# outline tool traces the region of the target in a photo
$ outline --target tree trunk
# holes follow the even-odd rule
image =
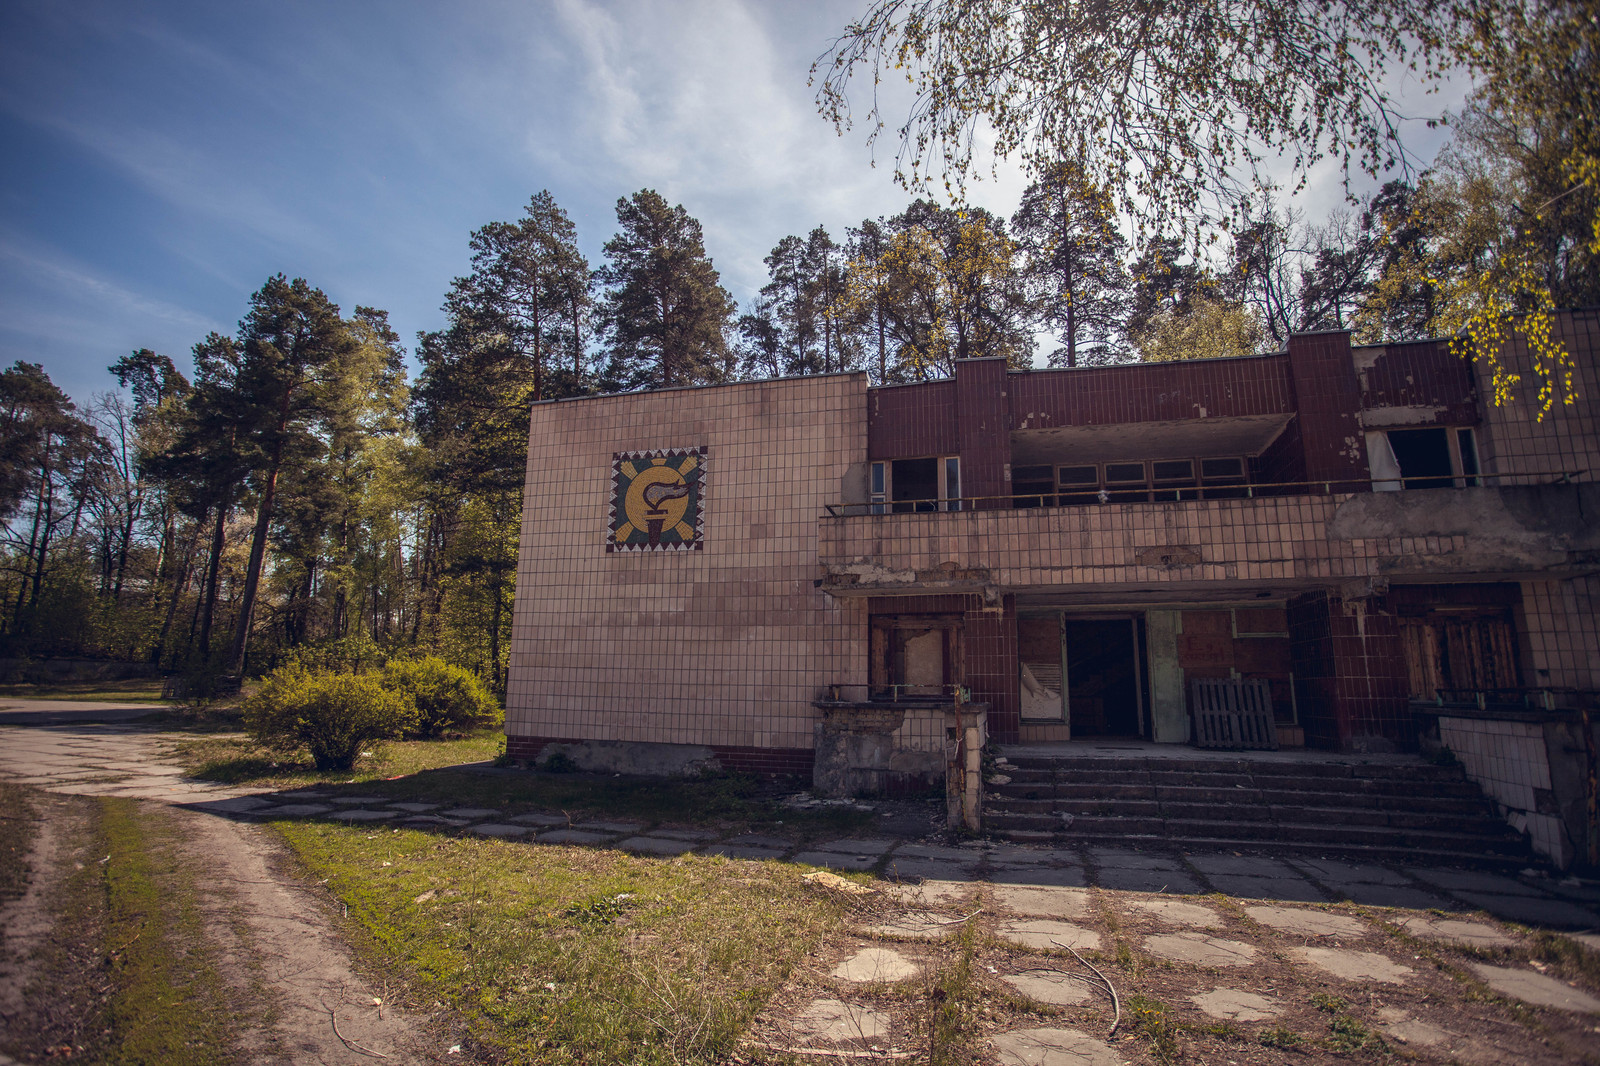
[[[213,533],[202,612],[202,622],[199,640],[202,656],[209,661],[211,651],[211,633],[213,626],[215,607],[220,579],[220,559],[225,546],[226,506],[218,505],[216,523]]]
[[[262,492],[252,538],[251,548],[240,609],[228,661],[228,674],[237,675],[242,672],[265,553],[267,536],[272,516],[276,483],[281,463],[281,441],[275,448]]]

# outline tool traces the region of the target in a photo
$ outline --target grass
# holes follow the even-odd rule
[[[976,1002],[980,991],[973,979],[972,966],[976,951],[977,931],[971,922],[961,924],[955,938],[955,956],[945,965],[929,969],[930,981],[928,1000],[930,1012],[928,1063],[932,1066],[970,1062],[970,1044],[977,1025]]]
[[[305,823],[274,823],[301,861],[348,907],[348,917],[381,963],[405,976],[416,993],[446,1003],[464,1018],[472,1040],[509,1060],[532,1063],[706,1063],[726,1060],[747,1024],[813,945],[842,921],[842,905],[800,881],[802,869],[775,863],[740,863],[716,858],[642,859],[611,851],[523,847],[496,841],[444,838],[419,832]]]
[[[29,790],[10,784],[0,783],[0,902],[20,897],[26,890],[29,872],[29,856],[35,832],[35,813],[29,798]]]
[[[1151,1056],[1159,1064],[1176,1062],[1178,1054],[1178,1032],[1180,1027],[1171,1016],[1170,1009],[1166,1004],[1153,998],[1136,994],[1128,998],[1125,1012],[1134,1031],[1147,1042]]]
[[[0,698],[21,699],[153,703],[167,702],[161,698],[163,679],[158,677],[117,680],[57,681],[34,684],[22,683],[0,684]]]
[[[176,757],[191,775],[203,780],[275,790],[308,787],[382,796],[391,801],[408,800],[452,805],[565,811],[575,821],[587,818],[623,818],[652,824],[705,825],[734,830],[780,832],[787,836],[849,832],[871,824],[871,813],[843,807],[798,811],[783,807],[778,801],[796,786],[750,775],[727,774],[690,778],[632,777],[495,769],[482,765],[494,759],[503,737],[495,730],[458,740],[377,743],[352,771],[316,771],[307,757],[284,756],[239,737],[202,737],[179,742]]]

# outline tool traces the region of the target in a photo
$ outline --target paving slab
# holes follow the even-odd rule
[[[1217,929],[1223,926],[1223,920],[1215,911],[1208,907],[1175,899],[1158,897],[1156,898],[1127,900],[1126,904],[1136,915],[1150,917],[1165,925],[1201,929]]]
[[[695,829],[675,828],[657,828],[646,834],[652,837],[677,840],[699,844],[717,840],[720,835],[711,831]]]
[[[1122,1066],[1123,1059],[1102,1041],[1076,1030],[1068,1029],[1037,1028],[1009,1032],[992,1037],[990,1042],[1003,1066]]]
[[[1600,1000],[1555,978],[1533,971],[1471,962],[1470,967],[1490,987],[1504,995],[1535,1005],[1588,1014],[1600,1014]]]
[[[1085,889],[1065,887],[1022,885],[996,885],[989,889],[988,895],[996,906],[1022,916],[1053,918],[1083,918],[1088,912],[1088,893]]]
[[[1065,951],[1069,948],[1080,950],[1098,950],[1102,941],[1099,933],[1068,922],[1052,920],[1036,919],[1005,922],[996,928],[996,935],[1007,941],[1036,950],[1055,951]]]
[[[1266,906],[1245,906],[1246,913],[1257,922],[1279,931],[1307,937],[1326,937],[1357,938],[1370,931],[1370,927],[1353,917],[1320,910]]]
[[[1102,888],[1114,890],[1157,893],[1199,894],[1202,890],[1198,882],[1188,873],[1175,870],[1153,869],[1101,868],[1093,882]]]
[[[345,806],[359,806],[386,803],[387,797],[371,795],[338,795],[330,798],[329,802]]]
[[[405,818],[400,824],[417,828],[422,828],[443,826],[458,827],[468,824],[462,821],[448,819],[437,815],[425,814]]]
[[[900,880],[947,880],[951,881],[970,880],[975,878],[976,863],[960,864],[937,860],[905,859],[897,853],[886,859],[884,877]]]
[[[1262,1021],[1278,1016],[1281,1012],[1281,1006],[1276,1000],[1250,992],[1225,987],[1189,997],[1192,1003],[1210,1017],[1227,1021]]]
[[[1002,975],[1000,979],[1021,994],[1039,1002],[1057,1006],[1072,1006],[1084,1003],[1092,998],[1093,992],[1088,982],[1066,974],[1044,971],[1026,971],[1014,974]]]
[[[780,859],[786,854],[786,850],[754,847],[746,847],[728,844],[716,844],[701,849],[703,854],[722,856],[728,858],[758,861]]]
[[[693,850],[695,842],[657,837],[650,835],[628,837],[616,845],[621,849],[646,855],[667,856],[678,856]]]
[[[1144,941],[1144,949],[1151,954],[1173,961],[1208,967],[1238,967],[1251,965],[1258,954],[1256,948],[1251,945],[1194,931],[1182,932],[1147,937]]]
[[[292,803],[278,806],[272,813],[274,817],[313,817],[325,814],[334,809],[330,806],[325,804],[309,803]]]
[[[1388,1036],[1403,1044],[1430,1047],[1446,1044],[1451,1035],[1447,1030],[1417,1018],[1400,1008],[1382,1007],[1377,1012],[1380,1029]]]
[[[991,865],[985,879],[996,884],[1072,887],[1083,887],[1087,885],[1086,873],[1082,867],[1057,867],[1038,865]]]
[[[1459,919],[1436,918],[1423,915],[1415,915],[1400,919],[1397,924],[1412,935],[1424,938],[1442,940],[1480,948],[1500,948],[1516,946],[1517,941],[1497,928],[1482,922]]]
[[[1171,855],[1147,853],[1122,849],[1106,848],[1087,848],[1088,860],[1101,868],[1115,868],[1133,870],[1165,870],[1178,871],[1183,869],[1181,862]]]
[[[939,913],[927,911],[913,911],[896,916],[887,922],[866,928],[865,932],[872,936],[927,940],[943,939],[960,927],[959,919],[948,918]]]
[[[1300,877],[1284,878],[1257,877],[1238,875],[1210,874],[1208,878],[1214,888],[1228,895],[1242,899],[1274,900],[1308,902],[1325,902],[1327,897],[1308,880]]]
[[[439,809],[442,805],[438,804],[414,802],[397,802],[386,804],[391,809],[416,814],[431,812]]]
[[[726,839],[724,843],[736,846],[742,846],[775,849],[782,851],[790,850],[796,846],[796,842],[789,839],[757,834],[743,834]]]
[[[269,813],[275,809],[275,805],[269,801],[258,796],[240,796],[228,798],[204,801],[190,805],[195,809],[222,814]]]
[[[630,835],[640,833],[645,827],[645,823],[625,820],[590,820],[577,823],[572,827],[581,830],[588,831]]]
[[[1389,885],[1402,886],[1411,883],[1403,874],[1376,864],[1360,864],[1328,859],[1290,859],[1290,863],[1317,880],[1331,887],[1347,884]]]
[[[1445,868],[1408,868],[1406,872],[1417,879],[1452,892],[1469,892],[1502,895],[1542,896],[1538,890],[1518,880],[1493,873]]]
[[[969,882],[927,880],[917,884],[904,883],[887,885],[884,890],[889,897],[909,906],[924,907],[959,905],[969,903],[976,887]]]
[[[896,859],[922,859],[946,861],[961,864],[978,864],[984,857],[984,851],[974,848],[968,848],[913,844],[905,844],[895,850]]]
[[[355,823],[377,822],[397,817],[397,812],[385,810],[356,809],[335,812],[329,816],[331,820],[343,821]]]
[[[573,845],[577,846],[605,844],[615,839],[615,834],[585,831],[576,829],[559,829],[537,835],[537,839],[540,844]]]
[[[1600,916],[1591,910],[1566,901],[1539,896],[1496,895],[1456,890],[1455,895],[1461,900],[1503,919],[1534,926],[1547,926],[1557,928],[1593,928],[1600,925]]]
[[[499,809],[463,807],[441,812],[448,817],[466,820],[477,820],[503,814]]]
[[[1213,874],[1271,878],[1297,878],[1297,872],[1283,862],[1266,857],[1225,854],[1198,853],[1185,855],[1189,864],[1208,877]]]
[[[1060,862],[1076,864],[1081,861],[1075,851],[1062,849],[1046,848],[1031,848],[1014,845],[1000,845],[990,848],[987,854],[989,862],[1005,865],[1023,865]]]
[[[565,815],[557,813],[538,811],[533,811],[512,816],[508,820],[512,822],[540,827],[563,827],[570,826],[570,819]]]
[[[830,841],[815,843],[813,850],[860,855],[883,855],[892,849],[897,842],[890,839],[866,838],[847,838]]]
[[[1600,934],[1584,933],[1573,933],[1568,935],[1582,944],[1588,949],[1595,952],[1600,953]]]
[[[1365,906],[1415,909],[1420,910],[1443,909],[1461,909],[1446,897],[1433,894],[1416,887],[1384,884],[1347,884],[1338,886],[1329,886],[1350,902]]]
[[[1304,947],[1297,950],[1297,954],[1311,965],[1335,977],[1351,981],[1372,981],[1388,984],[1404,984],[1413,972],[1412,968],[1396,963],[1382,954],[1338,948]]]
[[[476,835],[495,838],[513,838],[522,836],[533,832],[532,827],[503,823],[485,823],[470,827],[468,831]]]
[[[833,999],[817,999],[791,1022],[791,1027],[799,1038],[809,1044],[821,1043],[839,1045],[857,1041],[867,1043],[885,1040],[891,1031],[891,1020],[888,1014]]]
[[[919,965],[899,952],[888,948],[867,947],[862,949],[838,965],[831,973],[834,978],[854,983],[895,982],[914,976],[920,972]]]
[[[839,870],[856,871],[866,870],[876,865],[882,857],[877,855],[847,854],[821,851],[807,851],[794,855],[793,862]]]

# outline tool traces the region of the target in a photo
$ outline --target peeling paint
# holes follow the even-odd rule
[[[1358,414],[1358,420],[1363,427],[1368,429],[1437,424],[1447,420],[1451,409],[1447,406],[1427,405],[1397,405],[1363,409]]]

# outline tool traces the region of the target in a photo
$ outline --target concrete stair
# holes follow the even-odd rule
[[[1114,757],[1016,753],[1000,771],[1010,782],[986,785],[985,826],[992,837],[1041,843],[1117,846],[1160,844],[1203,850],[1231,850],[1333,857],[1383,862],[1515,869],[1538,864],[1525,837],[1512,830],[1459,767],[1438,767],[1419,760],[1367,762],[1198,757]]]

